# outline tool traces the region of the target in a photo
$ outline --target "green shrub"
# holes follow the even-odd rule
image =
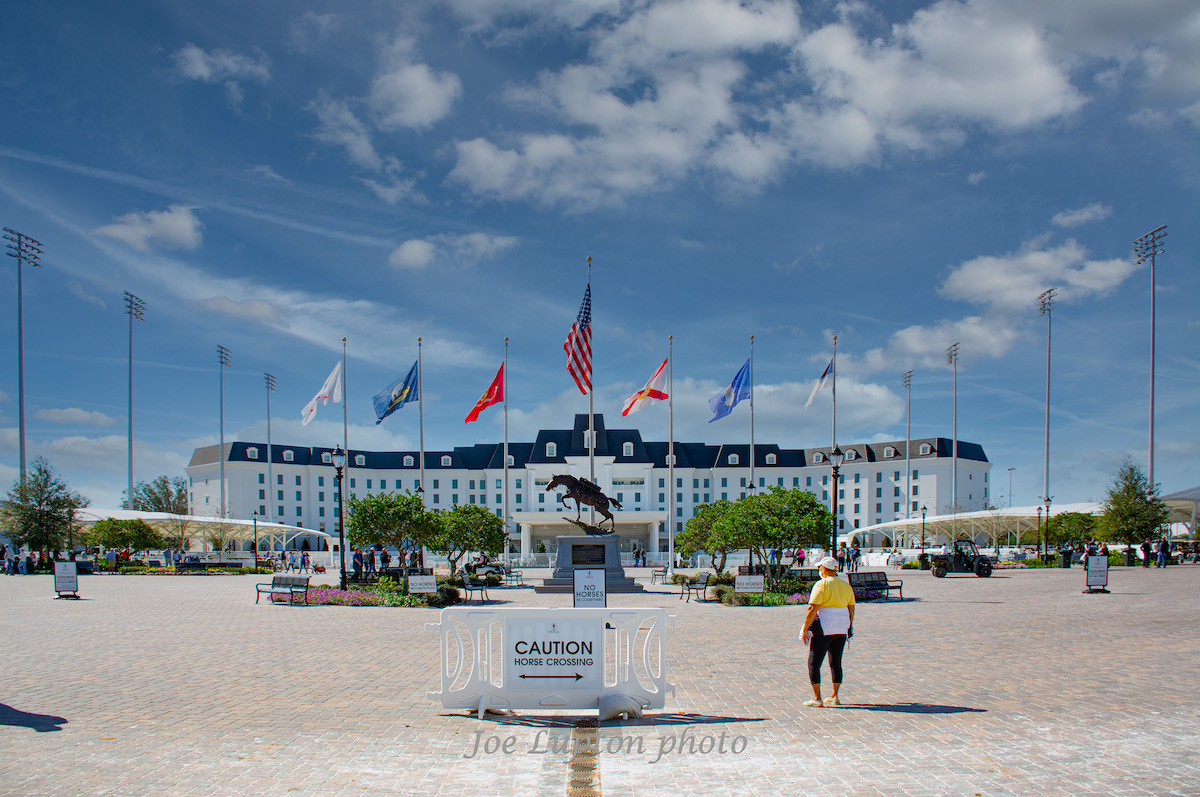
[[[746,606],[751,605],[753,597],[758,597],[745,593],[730,592],[725,601],[723,601],[729,605],[736,606]]]
[[[709,583],[711,585],[733,585],[735,582],[735,575],[729,571],[726,570],[714,575],[710,574]]]
[[[812,585],[816,583],[815,581],[798,579],[800,578],[783,578],[775,587],[773,591],[787,595],[804,592],[805,593],[811,592]]]
[[[453,605],[460,601],[460,595],[459,591],[456,587],[448,585],[439,585],[437,593],[431,593],[425,596],[425,601],[428,606],[438,608]]]
[[[915,561],[911,562],[905,562],[901,568],[902,570],[919,569],[919,563]]]
[[[119,574],[127,575],[134,574],[144,574],[147,570],[147,568],[143,566],[123,566],[118,569]]]
[[[728,596],[734,592],[733,586],[722,584],[713,587],[711,591],[715,600],[724,603],[729,603]]]
[[[690,581],[692,577],[679,573],[675,573],[671,579],[671,584],[677,585],[688,582]]]
[[[485,575],[485,582],[487,587],[497,587],[501,585],[502,581],[502,577],[499,574],[492,573]]]

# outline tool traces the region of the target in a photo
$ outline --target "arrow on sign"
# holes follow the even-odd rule
[[[573,675],[531,675],[523,674],[517,677],[522,679],[533,678],[566,679],[572,679],[577,681],[583,678],[582,674],[576,673]]]

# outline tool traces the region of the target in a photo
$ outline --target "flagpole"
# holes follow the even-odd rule
[[[750,365],[749,373],[750,383],[750,449],[749,453],[750,463],[750,490],[755,490],[754,471],[755,460],[754,439],[754,389],[753,366],[753,350],[754,336],[750,335],[750,355],[749,359]]]
[[[348,388],[346,366],[347,359],[346,355],[347,343],[347,339],[343,338],[342,388],[342,395],[344,418],[344,450],[347,456],[346,465],[346,470],[348,474],[352,459],[348,445]]]
[[[667,567],[668,578],[674,575],[675,556],[674,551],[674,475],[673,396],[673,336],[669,336],[668,377],[669,438],[668,451],[668,462],[670,493],[669,509],[667,522],[668,528],[668,547],[669,561]]]
[[[423,386],[422,361],[422,338],[418,338],[418,359],[417,363],[418,371],[417,375],[419,422],[419,461],[420,469],[418,493],[421,499],[422,504],[424,504],[424,482],[425,474],[424,461],[423,402],[424,391]]]
[[[511,532],[510,526],[509,493],[508,439],[508,390],[507,385],[508,375],[507,360],[508,356],[509,338],[505,337],[504,376],[502,387],[504,394],[504,435],[503,458],[503,478],[504,482],[503,501],[504,520],[506,533],[505,548],[505,561],[507,561],[508,547],[508,536]]]
[[[594,415],[594,387],[595,383],[594,368],[591,363],[594,358],[588,363],[593,372],[589,375],[590,381],[588,394],[589,400],[589,428],[588,435],[589,465],[589,479],[594,485],[596,482],[594,463],[594,454],[596,443],[595,438]],[[591,272],[592,259],[588,256],[587,260],[588,266],[588,291],[590,296]],[[595,527],[595,506],[590,508],[590,524]]]
[[[836,344],[837,338],[835,334],[833,337],[833,355],[832,359],[833,365],[832,381],[831,385],[832,391],[832,449],[837,448],[836,439],[836,378],[837,374],[836,361]]]

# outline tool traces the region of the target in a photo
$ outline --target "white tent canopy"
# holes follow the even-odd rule
[[[1200,505],[1200,485],[1189,489],[1162,496],[1163,501],[1171,511],[1170,521],[1186,524],[1190,534],[1194,535],[1196,531],[1197,510]]]
[[[864,547],[883,547],[884,537],[891,541],[893,547],[919,547],[924,524],[924,540],[926,547],[963,536],[979,540],[986,538],[1003,544],[1005,540],[1019,540],[1021,534],[1037,530],[1039,519],[1044,522],[1044,506],[1026,506],[938,515],[927,514],[923,521],[919,515],[913,518],[887,522],[846,532],[839,536],[848,539],[855,536]],[[1104,513],[1103,503],[1073,503],[1051,507],[1050,516],[1074,512],[1098,515]]]
[[[251,519],[225,518],[210,516],[180,515],[161,512],[147,512],[131,510],[94,508],[76,510],[75,519],[79,526],[89,528],[102,519],[110,518],[118,520],[140,519],[167,537],[179,536],[181,523],[188,539],[204,542],[216,538],[242,543],[257,540],[261,551],[265,541],[267,550],[282,550],[300,536],[313,535],[324,539],[329,550],[333,549],[331,535],[323,531]]]

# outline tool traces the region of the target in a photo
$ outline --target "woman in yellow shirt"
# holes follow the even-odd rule
[[[853,589],[845,582],[837,578],[837,560],[829,555],[817,563],[822,580],[814,585],[800,636],[803,643],[810,648],[808,668],[814,698],[804,702],[805,706],[822,707],[826,705],[821,693],[820,667],[828,653],[832,679],[832,693],[827,705],[841,706],[838,694],[842,680],[842,656],[846,642],[851,634],[855,607]]]

